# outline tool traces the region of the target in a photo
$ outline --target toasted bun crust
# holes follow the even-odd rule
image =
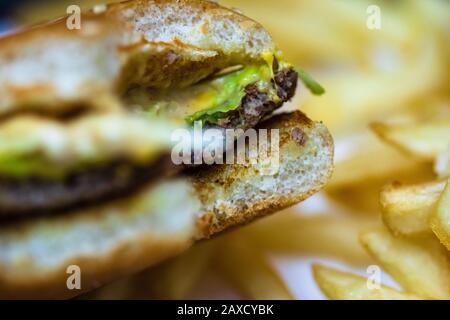
[[[72,18],[66,17],[0,38],[0,63],[2,67],[0,73],[0,116],[20,110],[58,113],[67,112],[81,105],[106,110],[121,108],[120,97],[129,87],[137,85],[156,88],[181,87],[190,85],[225,67],[262,59],[262,52],[274,52],[274,45],[270,36],[261,25],[246,17],[212,2],[199,0],[135,0],[107,6],[105,10],[88,12],[81,16],[81,29],[68,30],[67,23]]]
[[[178,253],[189,246],[195,240],[206,238],[227,228],[253,220],[299,202],[322,188],[330,176],[333,168],[333,144],[331,136],[322,124],[310,120],[300,112],[276,116],[262,124],[259,128],[280,129],[279,171],[272,175],[262,175],[260,165],[216,165],[203,169],[179,182],[168,182],[151,187],[132,197],[86,210],[58,216],[33,220],[0,228],[0,298],[62,298],[77,295],[125,275],[134,273]],[[68,290],[66,286],[67,275],[66,270],[69,265],[77,265],[81,268],[82,290]]]
[[[295,112],[278,115],[260,124],[257,129],[279,129],[279,169],[267,175],[259,165],[218,165],[200,170],[191,178],[194,186],[202,202],[205,213],[202,217],[206,221],[206,227],[200,237],[208,237],[229,227],[251,222],[255,219],[293,205],[307,198],[321,189],[327,182],[331,176],[333,168],[333,159],[334,147],[332,137],[323,123],[313,121],[306,117],[302,112]],[[270,140],[266,150],[270,150]]]

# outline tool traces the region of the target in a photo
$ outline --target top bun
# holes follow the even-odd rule
[[[41,112],[66,112],[79,105],[104,109],[122,106],[119,98],[131,87],[138,86],[161,88],[184,87],[202,80],[218,70],[235,65],[262,61],[265,53],[274,53],[275,47],[269,34],[260,24],[236,12],[209,1],[195,0],[134,0],[100,7],[81,15],[81,29],[70,30],[66,25],[67,17],[62,18],[0,38],[0,63],[2,67],[0,74],[0,115],[22,109],[37,109]]]

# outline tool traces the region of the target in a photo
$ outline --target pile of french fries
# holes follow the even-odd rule
[[[289,60],[311,72],[327,91],[323,97],[313,97],[300,87],[300,97],[291,104],[316,120],[323,120],[333,133],[336,147],[335,174],[325,190],[312,201],[325,201],[328,206],[320,206],[313,214],[302,205],[261,220],[251,225],[198,244],[184,254],[159,266],[101,289],[91,295],[96,298],[157,298],[178,299],[191,297],[199,283],[205,281],[205,274],[213,273],[226,280],[244,299],[296,299],[290,288],[301,284],[286,283],[270,257],[273,253],[297,257],[327,258],[364,271],[371,266],[379,267],[393,278],[399,287],[390,287],[383,283],[372,283],[369,274],[355,274],[318,263],[312,263],[311,273],[324,295],[331,299],[450,299],[450,96],[450,2],[437,0],[374,1],[294,0],[222,0],[224,4],[238,8],[267,27]],[[374,3],[380,7],[381,28],[376,30],[366,28],[367,8]]]

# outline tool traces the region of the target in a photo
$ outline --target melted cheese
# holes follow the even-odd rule
[[[89,115],[75,121],[67,123],[35,116],[18,116],[3,123],[0,127],[0,174],[19,177],[33,175],[57,177],[75,169],[101,162],[106,162],[112,159],[125,158],[137,163],[148,162],[170,149],[172,145],[171,134],[176,127],[161,120],[156,120],[140,115],[119,113],[121,114],[95,115]]]
[[[186,121],[190,124],[198,120],[204,120],[213,123],[224,113],[235,109],[239,107],[242,99],[245,95],[244,91],[246,86],[253,83],[263,90],[270,91],[271,83],[273,76],[272,64],[274,59],[272,54],[270,59],[270,55],[264,56],[265,61],[267,58],[267,64],[251,65],[245,66],[238,70],[210,79],[208,79],[190,87],[183,89],[161,91],[139,88],[134,89],[129,92],[126,99],[131,105],[136,105],[140,108],[150,113],[163,114],[173,118]],[[275,95],[272,99],[276,100]]]

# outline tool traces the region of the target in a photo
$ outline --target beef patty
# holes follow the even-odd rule
[[[219,121],[218,126],[223,128],[246,129],[255,127],[263,118],[271,113],[276,109],[282,106],[284,102],[289,101],[294,95],[297,87],[298,75],[293,69],[285,69],[278,72],[272,81],[272,85],[274,85],[276,89],[278,97],[281,98],[277,102],[270,100],[268,94],[259,91],[255,84],[248,85],[245,89],[246,94],[243,99],[239,108],[224,114]]]
[[[175,171],[175,167],[171,165],[170,156],[165,156],[147,165],[135,165],[128,161],[118,161],[73,172],[61,179],[54,179],[41,177],[19,178],[0,177],[0,219],[19,217],[31,212],[35,215],[39,215],[57,212],[61,210],[73,209],[105,201],[131,193],[150,181],[166,176],[171,172]]]
[[[51,213],[98,203],[129,194],[150,181],[155,180],[175,170],[169,157],[165,156],[150,164],[137,166],[128,161],[116,161],[112,163],[76,171],[61,179],[34,177],[20,179],[0,176],[0,219],[24,216],[29,213],[36,214]],[[273,81],[280,99],[276,102],[270,100],[267,94],[259,91],[255,84],[248,85],[245,90],[246,94],[239,108],[224,114],[218,125],[222,128],[236,128],[247,129],[253,127],[265,117],[294,96],[297,83],[297,73],[290,68],[277,73]]]

